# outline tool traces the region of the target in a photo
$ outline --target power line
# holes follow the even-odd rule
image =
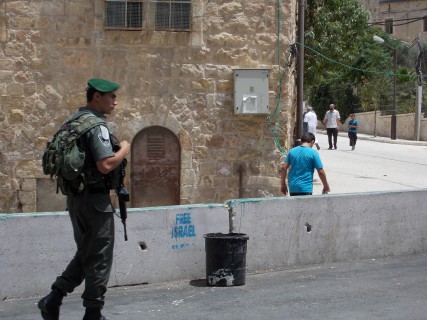
[[[424,17],[418,17],[402,19],[393,19],[393,25],[396,26],[400,26],[410,24],[416,22],[420,20],[426,19],[425,15]],[[374,22],[368,23],[369,26],[376,25],[384,25],[388,22],[383,21],[379,21],[381,22]],[[400,24],[394,24],[394,22],[399,22],[402,21],[408,21]]]
[[[290,45],[297,44],[301,45],[305,48],[311,51],[315,54],[330,62],[347,68],[352,70],[359,71],[371,74],[385,75],[388,76],[402,76],[399,73],[395,74],[393,72],[383,71],[372,70],[357,68],[352,66],[333,59],[327,56],[326,56],[312,48],[304,44],[298,43],[299,42],[295,42]],[[419,76],[425,77],[427,74],[420,74]]]

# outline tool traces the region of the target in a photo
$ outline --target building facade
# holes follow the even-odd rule
[[[425,41],[427,40],[427,1],[423,0],[359,0],[366,7],[370,14],[370,21],[372,25],[380,28],[394,37],[394,38],[405,41],[410,43],[415,40],[418,36]]]
[[[286,69],[289,45],[295,41],[296,2],[228,0],[54,0],[3,0],[0,4],[0,179],[0,212],[24,212],[65,210],[64,198],[56,192],[56,185],[41,171],[41,157],[46,144],[63,121],[85,103],[86,80],[95,77],[107,78],[120,84],[117,109],[109,119],[109,125],[118,137],[130,141],[132,148],[128,160],[126,183],[131,192],[131,207],[220,202],[235,198],[262,197],[280,195],[279,165],[293,138],[296,94],[293,63]],[[236,114],[234,85],[236,69],[259,70],[267,75],[268,87],[267,97],[269,112]],[[258,99],[249,84],[246,99]]]

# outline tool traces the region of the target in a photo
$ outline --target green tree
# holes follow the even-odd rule
[[[307,6],[305,22],[305,65],[304,72],[305,94],[309,97],[309,102],[320,115],[326,112],[330,103],[335,103],[343,121],[352,112],[377,109],[382,106],[375,100],[382,92],[384,105],[391,105],[393,72],[392,54],[389,48],[373,41],[373,35],[381,36],[385,41],[387,45],[393,48],[400,44],[380,30],[368,26],[368,11],[356,0],[307,0]],[[401,70],[402,74],[398,79],[408,82],[412,76],[408,70]],[[402,66],[404,62],[398,61]]]

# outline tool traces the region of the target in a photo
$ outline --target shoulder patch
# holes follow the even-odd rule
[[[105,141],[106,140],[108,139],[109,141],[110,135],[109,137],[109,132],[108,128],[103,125],[100,125],[100,126],[102,137]]]
[[[111,143],[110,142],[110,137],[108,128],[102,125],[100,125],[101,133],[98,135],[99,139],[103,145],[107,148],[110,147]]]

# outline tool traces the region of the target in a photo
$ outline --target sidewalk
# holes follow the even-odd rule
[[[392,141],[390,137],[383,137],[370,135],[366,134],[358,133],[357,135],[359,140],[367,140],[379,142],[383,143],[398,144],[410,145],[421,146],[427,146],[427,141],[419,141],[400,139],[393,140]],[[340,137],[348,137],[348,136],[347,132],[340,131],[339,133],[338,133]],[[317,133],[320,134],[327,135],[325,130],[318,130]]]
[[[246,275],[246,285],[233,287],[206,287],[205,280],[198,280],[157,285],[145,285],[128,287],[110,288],[107,293],[104,314],[110,320],[147,320],[151,319],[198,320],[224,319],[231,320],[309,320],[366,320],[425,320],[427,313],[427,297],[425,293],[427,282],[425,267],[427,263],[427,253],[417,255],[338,263],[330,263],[289,270]],[[41,319],[36,306],[39,296],[30,299],[7,300],[0,302],[0,318],[4,320],[30,320]],[[61,320],[73,320],[82,319],[83,311],[79,294],[73,293],[66,298],[61,309]]]

